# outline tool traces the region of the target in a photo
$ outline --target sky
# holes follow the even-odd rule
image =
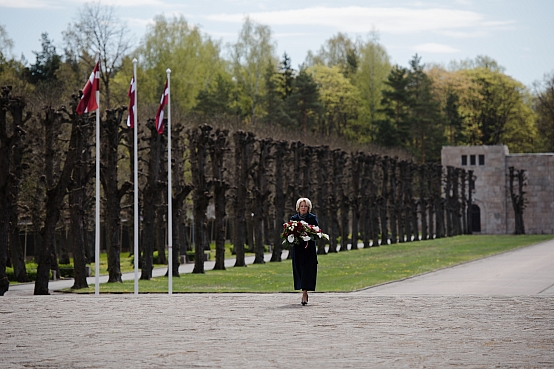
[[[530,87],[534,82],[543,80],[546,74],[554,74],[554,23],[551,18],[554,13],[554,0],[386,0],[297,1],[241,0],[102,0],[101,4],[113,6],[117,17],[126,23],[135,45],[138,45],[156,15],[164,14],[168,18],[181,15],[215,40],[220,40],[223,46],[236,42],[245,17],[249,16],[253,21],[270,27],[279,58],[286,52],[291,58],[293,68],[304,62],[308,51],[317,52],[326,41],[339,32],[345,33],[352,38],[370,39],[375,33],[389,54],[392,63],[407,67],[411,58],[417,53],[424,64],[441,64],[447,67],[449,62],[476,58],[480,55],[491,57],[504,67],[506,74]],[[35,63],[34,51],[41,51],[40,37],[46,31],[61,55],[63,48],[62,31],[78,19],[78,14],[86,0],[0,0],[0,22],[13,42],[12,55],[18,58],[23,54],[30,63]]]

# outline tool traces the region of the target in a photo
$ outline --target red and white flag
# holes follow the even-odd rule
[[[164,128],[164,124],[163,120],[164,116],[164,108],[168,103],[168,97],[169,91],[168,87],[168,83],[167,79],[165,84],[164,91],[164,92],[161,99],[160,105],[157,112],[155,125],[156,123],[156,129],[159,134],[163,134]]]
[[[90,112],[98,109],[98,103],[96,100],[96,92],[99,91],[100,83],[100,79],[99,62],[97,62],[95,66],[93,71],[90,76],[82,91],[83,94],[79,103],[76,109],[77,114],[81,115],[81,114]]]
[[[127,120],[127,126],[131,128],[132,130],[134,127],[134,122],[136,111],[135,101],[136,87],[136,83],[134,77],[133,77],[130,84],[128,92],[129,102],[128,114],[129,113]]]

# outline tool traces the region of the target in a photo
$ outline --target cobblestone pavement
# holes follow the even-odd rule
[[[308,307],[300,306],[300,294],[204,294],[79,296],[75,295],[15,296],[0,300],[0,368],[197,368],[396,368],[400,367],[429,368],[459,367],[470,368],[554,368],[554,296],[383,296],[354,293],[344,294],[312,293]]]

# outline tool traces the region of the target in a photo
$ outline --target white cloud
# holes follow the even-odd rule
[[[59,1],[54,1],[56,0],[51,1],[33,0],[20,0],[16,1],[12,0],[0,0],[0,8],[22,8],[26,9],[43,8],[59,8],[62,6]]]
[[[252,20],[271,26],[297,25],[304,26],[323,26],[332,27],[340,31],[346,32],[363,33],[368,32],[374,27],[381,32],[400,34],[408,34],[416,32],[421,32],[470,29],[474,32],[478,29],[488,26],[505,25],[506,22],[495,22],[487,21],[483,15],[477,12],[451,9],[434,8],[418,9],[399,7],[384,8],[380,7],[371,8],[367,7],[350,6],[333,8],[329,7],[316,7],[294,10],[248,13]],[[214,21],[240,23],[244,21],[245,14],[214,14],[207,16],[207,19]]]
[[[462,52],[461,51],[450,46],[442,44],[434,43],[426,43],[424,44],[417,45],[413,47],[412,46],[412,50],[421,53],[447,54],[458,53]]]
[[[90,0],[74,0],[70,1],[66,0],[0,0],[0,8],[13,8],[36,9],[57,9],[55,8],[64,9],[73,6],[73,7],[77,4],[83,4],[92,1]],[[166,4],[163,0],[102,0],[101,5],[107,5],[121,7],[159,6],[162,6]]]

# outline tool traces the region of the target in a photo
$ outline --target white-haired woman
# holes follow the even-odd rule
[[[308,291],[315,291],[317,275],[317,263],[318,265],[316,245],[315,241],[307,241],[296,244],[291,248],[294,285],[295,290],[302,290],[302,296],[301,305],[307,305],[308,301]],[[311,213],[312,207],[311,201],[307,198],[299,198],[296,203],[296,209],[297,213],[290,218],[291,221],[304,221],[311,225],[319,226],[316,215]]]

